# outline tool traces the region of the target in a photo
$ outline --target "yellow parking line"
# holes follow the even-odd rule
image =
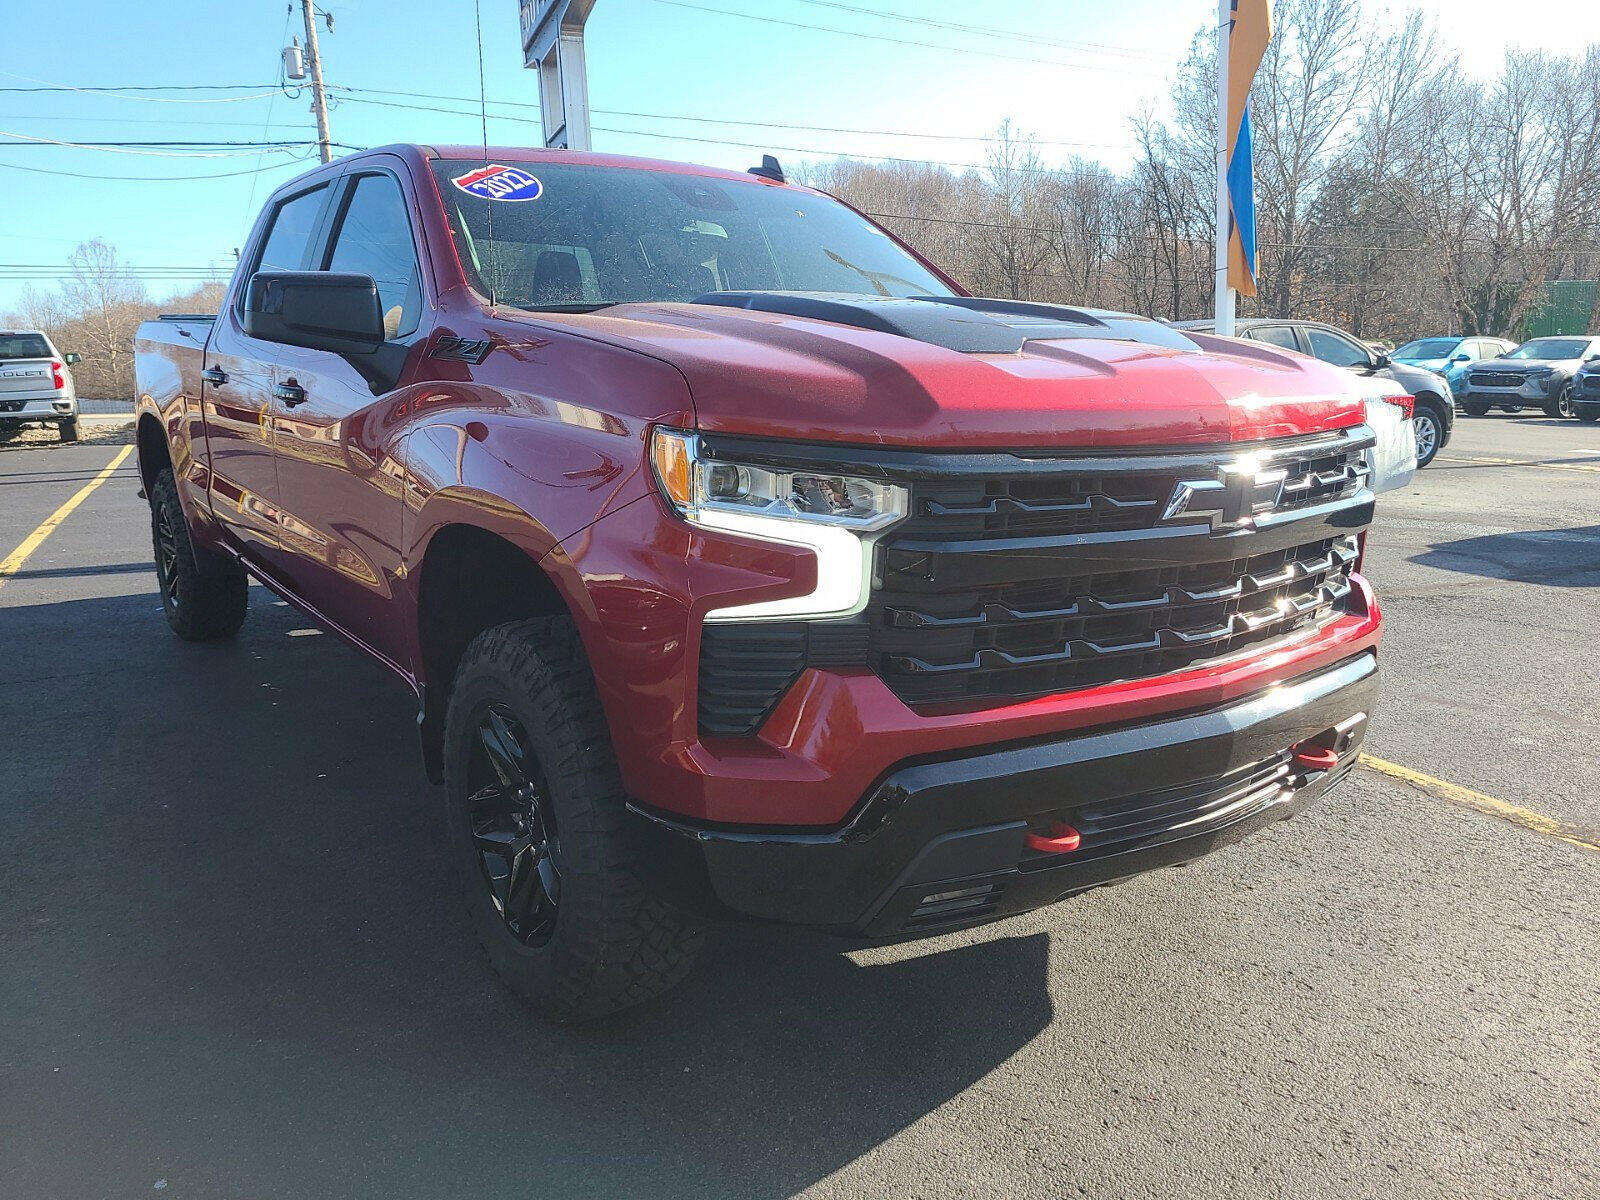
[[[55,529],[126,460],[133,450],[133,445],[124,447],[99,474],[57,509],[0,563],[0,586],[17,573],[26,561]]]
[[[1455,454],[1440,454],[1440,460],[1467,462],[1496,465],[1510,465],[1532,467],[1546,469],[1600,473],[1600,465],[1576,463],[1560,463],[1543,460],[1518,460],[1503,458],[1474,456]]]
[[[1360,764],[1372,770],[1410,784],[1439,798],[1509,822],[1534,832],[1592,851],[1600,851],[1600,840],[1546,815],[1364,753],[1360,755]]]

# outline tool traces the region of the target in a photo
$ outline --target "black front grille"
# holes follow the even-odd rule
[[[1362,432],[1288,443],[1175,454],[1027,461],[1025,470],[976,478],[953,472],[912,482],[910,515],[879,544],[876,583],[869,611],[872,667],[907,704],[998,702],[1171,673],[1307,630],[1347,610],[1359,531],[1372,515]],[[1228,488],[1241,474],[1270,480],[1264,491],[1250,492],[1253,513]],[[1188,507],[1174,503],[1188,490]]]
[[[1600,399],[1600,371],[1583,373],[1577,376],[1577,393],[1585,398]]]
[[[1344,612],[1357,550],[1354,537],[1343,535],[1276,550],[1219,561],[1077,575],[1046,583],[1004,584],[941,594],[885,589],[876,596],[873,646],[882,676],[902,699],[914,704],[989,698],[1017,698],[1169,673],[1298,631]]]
[[[1151,529],[1160,522],[1165,504],[1180,480],[1195,475],[1193,459],[1172,457],[1156,460],[1148,470],[1126,469],[1097,471],[1049,470],[1054,464],[1035,459],[1030,465],[1047,468],[1009,477],[930,479],[913,483],[910,517],[894,530],[897,541],[926,537],[999,539],[1117,532]],[[1307,507],[1348,494],[1365,476],[1360,450],[1347,444],[1323,442],[1270,464],[1286,471],[1279,511]]]
[[[1469,376],[1470,385],[1476,387],[1493,387],[1518,388],[1525,382],[1527,377],[1521,373],[1483,371],[1485,372],[1472,372]]]

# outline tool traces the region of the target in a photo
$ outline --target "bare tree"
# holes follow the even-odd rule
[[[21,292],[18,309],[0,324],[44,330],[62,350],[79,353],[83,361],[73,369],[80,395],[98,398],[131,398],[133,391],[131,340],[138,324],[162,310],[201,313],[219,311],[227,285],[220,279],[212,279],[158,304],[147,299],[144,289],[121,264],[114,249],[100,240],[80,245],[69,260],[71,275],[60,288],[50,292],[30,287]]]
[[[149,304],[143,287],[119,261],[116,250],[100,238],[79,245],[68,258],[72,274],[61,290],[62,305],[75,315],[79,335],[83,340],[83,363],[78,372],[80,389],[109,396],[132,395],[132,337]]]

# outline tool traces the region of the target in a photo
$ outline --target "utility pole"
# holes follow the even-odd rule
[[[313,110],[316,118],[321,163],[327,164],[333,159],[327,108],[316,28],[313,0],[300,0],[303,14],[307,43],[307,54],[313,94]]]

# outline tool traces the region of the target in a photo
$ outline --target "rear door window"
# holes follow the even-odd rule
[[[1248,330],[1246,335],[1252,339],[1296,351],[1301,349],[1293,328],[1286,326],[1258,326]]]
[[[26,333],[20,334],[0,334],[0,360],[10,360],[53,357],[48,344],[42,335]]]
[[[419,323],[421,304],[418,258],[403,193],[395,179],[387,174],[368,174],[357,178],[339,223],[327,269],[337,273],[356,273],[370,276],[376,284],[384,317],[386,337],[392,340],[415,331]]]
[[[1370,353],[1352,340],[1333,331],[1311,326],[1307,332],[1313,356],[1332,365],[1347,367],[1368,366],[1371,361]]]

